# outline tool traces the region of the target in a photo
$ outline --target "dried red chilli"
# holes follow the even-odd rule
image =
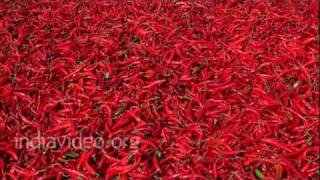
[[[304,1],[157,1],[114,1],[110,0],[96,1],[5,1],[0,1],[0,177],[7,179],[79,179],[133,179],[254,179],[312,179],[319,178],[319,117],[320,113],[319,98],[319,53],[318,18],[319,4],[316,0]],[[74,140],[78,137],[102,138],[106,144],[102,147],[68,147],[65,142],[56,148],[33,148],[24,143],[22,149],[15,146],[21,137],[34,138],[40,135],[48,144],[51,137]],[[115,144],[116,139],[120,144]]]

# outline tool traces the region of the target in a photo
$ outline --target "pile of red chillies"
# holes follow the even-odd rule
[[[200,0],[179,1],[157,0],[1,0],[0,5],[0,178],[5,179],[116,179],[124,180],[131,179],[314,179],[320,178],[319,161],[319,116],[320,112],[319,97],[319,0],[214,0],[210,1]],[[107,142],[103,147],[78,148],[62,145],[57,148],[32,148],[24,143],[19,149],[16,145],[20,137],[34,138],[39,135],[44,138],[53,137],[58,138],[95,137]],[[115,138],[124,145],[120,147],[113,144]],[[131,138],[137,139],[133,152]]]

